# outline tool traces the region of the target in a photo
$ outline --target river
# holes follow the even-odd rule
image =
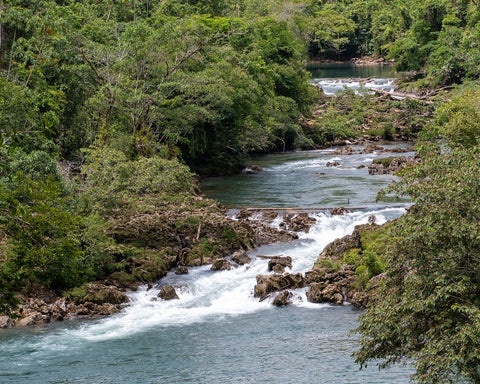
[[[375,215],[378,224],[405,214],[405,205],[376,201],[376,192],[392,182],[392,176],[370,176],[365,166],[373,159],[389,153],[338,155],[332,149],[268,155],[252,159],[252,164],[261,167],[263,171],[204,181],[202,187],[205,193],[232,208],[230,214],[234,216],[237,208],[247,206],[270,207],[329,207],[338,206],[363,207],[343,216],[333,216],[324,211],[315,212],[316,223],[308,233],[299,233],[299,240],[260,247],[250,252],[252,263],[222,272],[213,272],[206,266],[190,269],[189,275],[168,274],[159,284],[174,284],[181,299],[166,302],[156,298],[160,286],[130,293],[131,303],[119,314],[100,320],[60,322],[40,329],[13,329],[0,332],[0,384],[48,383],[65,384],[131,384],[176,383],[232,384],[383,383],[408,383],[411,369],[402,366],[379,372],[375,364],[361,371],[350,356],[358,346],[358,335],[350,333],[358,324],[359,311],[348,305],[311,304],[306,299],[305,290],[295,290],[294,304],[283,308],[274,307],[268,299],[260,303],[253,295],[256,275],[268,273],[267,261],[256,255],[290,255],[293,260],[292,273],[308,271],[325,245],[337,238],[351,233],[357,224],[366,223],[371,215]],[[339,162],[337,167],[326,166],[330,162]],[[399,145],[381,144],[388,149]]]
[[[293,257],[293,272],[303,272],[310,269],[322,248],[332,240],[352,232],[355,225],[367,222],[370,215],[375,214],[379,223],[403,214],[404,206],[376,203],[376,191],[390,183],[393,177],[370,177],[366,168],[356,168],[382,154],[337,156],[332,149],[263,156],[253,160],[265,170],[256,174],[245,174],[232,178],[209,180],[204,184],[205,192],[231,206],[318,206],[346,205],[346,199],[350,199],[350,205],[366,207],[343,216],[332,216],[327,212],[315,213],[317,222],[309,233],[301,233],[298,240],[261,247],[251,252],[252,262],[248,265],[222,272],[213,272],[207,267],[192,268],[187,276],[171,274],[160,282],[177,286],[180,299],[168,302],[156,299],[159,286],[147,291],[145,287],[129,295],[133,302],[120,313],[109,318],[92,321],[72,321],[60,323],[41,329],[1,331],[0,336],[0,383],[77,383],[81,384],[160,383],[203,383],[207,384],[244,383],[407,383],[411,370],[402,367],[379,372],[374,365],[360,372],[350,355],[358,346],[358,337],[349,332],[356,327],[359,312],[350,305],[337,306],[307,303],[304,290],[295,291],[295,304],[284,308],[276,308],[267,300],[260,302],[252,295],[256,274],[267,273],[267,261],[254,256],[284,254]],[[340,162],[339,167],[327,167],[326,163],[333,160]]]

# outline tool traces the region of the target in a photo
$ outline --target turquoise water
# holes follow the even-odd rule
[[[391,181],[391,177],[373,179],[364,168],[358,170],[356,165],[381,154],[338,156],[326,150],[266,156],[255,159],[265,170],[255,175],[241,175],[234,183],[231,178],[209,180],[203,190],[234,207],[251,204],[258,206],[326,205],[333,206],[350,198],[350,204],[365,205],[365,209],[335,217],[326,212],[315,212],[316,223],[308,233],[300,233],[298,240],[261,247],[250,252],[252,263],[222,272],[213,272],[206,266],[191,269],[188,275],[169,274],[160,283],[174,284],[181,299],[167,302],[157,299],[159,285],[149,290],[145,287],[129,294],[132,301],[121,313],[105,319],[90,321],[70,321],[40,329],[0,331],[0,384],[36,383],[77,384],[196,383],[214,384],[321,383],[408,383],[411,370],[402,366],[379,372],[375,364],[360,372],[351,355],[358,346],[358,336],[349,332],[357,326],[359,311],[348,305],[337,306],[307,303],[304,289],[294,291],[294,304],[283,308],[273,307],[270,297],[262,302],[252,296],[257,274],[268,274],[268,261],[256,255],[290,255],[293,261],[292,273],[304,272],[310,269],[323,248],[334,239],[351,233],[356,225],[366,223],[373,214],[379,224],[404,214],[406,207],[375,203],[376,191]],[[325,164],[335,157],[340,164],[336,169],[327,168]],[[326,174],[316,178],[315,173]]]
[[[265,207],[332,207],[336,206],[367,207],[377,206],[383,203],[377,201],[377,192],[392,183],[395,178],[390,175],[380,175],[372,176],[368,174],[368,166],[374,159],[393,155],[380,151],[369,154],[340,155],[335,153],[336,147],[322,150],[289,152],[253,157],[249,162],[252,167],[256,166],[261,167],[263,171],[252,173],[245,173],[228,177],[207,179],[202,182],[202,190],[209,196],[228,206],[239,207],[239,206],[250,207],[260,206]],[[406,148],[412,145],[407,143],[379,143],[382,148],[389,149],[400,147]],[[364,147],[358,146],[350,146],[357,151],[361,151]],[[338,166],[328,167],[329,163],[338,163]],[[413,155],[413,151],[401,155]]]
[[[311,63],[307,65],[307,70],[312,73],[312,78],[394,78],[401,77],[399,73],[395,71],[391,65],[355,65],[351,63]]]
[[[240,384],[305,383],[407,383],[407,375],[399,368],[379,374],[374,366],[362,371],[348,357],[355,347],[355,338],[348,335],[348,330],[356,326],[357,313],[348,306],[313,309],[292,307],[266,309],[250,314],[212,318],[207,321],[178,326],[158,326],[133,335],[97,341],[79,338],[80,333],[94,324],[73,325],[57,327],[48,331],[5,335],[1,335],[2,350],[0,379],[2,383],[74,384],[165,383]]]

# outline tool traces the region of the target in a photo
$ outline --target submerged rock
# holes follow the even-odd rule
[[[333,161],[335,162],[327,162],[326,165],[328,167],[336,167],[340,165],[341,164],[337,161]]]

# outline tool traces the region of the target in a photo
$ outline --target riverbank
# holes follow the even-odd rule
[[[355,142],[363,142],[384,140],[403,141],[410,141],[415,139],[417,135],[426,125],[431,123],[433,117],[434,105],[423,101],[407,98],[401,100],[395,99],[387,94],[371,94],[357,95],[352,91],[346,90],[335,97],[322,96],[314,108],[311,116],[305,117],[301,123],[307,137],[311,140],[313,148],[322,148],[336,145],[340,145],[346,141]]]
[[[246,219],[233,220],[227,217],[225,209],[213,201],[203,197],[197,196],[185,200],[181,206],[169,204],[158,208],[153,212],[147,212],[137,207],[134,213],[125,216],[119,215],[116,221],[110,218],[109,231],[118,243],[110,251],[122,264],[102,280],[91,282],[59,294],[40,284],[30,286],[28,292],[15,294],[18,305],[11,313],[0,316],[0,328],[39,326],[62,320],[103,317],[118,313],[130,300],[125,293],[137,289],[142,284],[153,284],[166,275],[168,271],[176,270],[178,274],[188,274],[188,268],[217,263],[236,251],[245,250],[278,241],[288,241],[298,237],[294,232],[282,229],[276,229],[261,221],[250,221]]]

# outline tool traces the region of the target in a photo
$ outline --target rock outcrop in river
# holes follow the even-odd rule
[[[264,300],[268,297],[273,297],[273,304],[279,306],[290,304],[293,295],[288,289],[308,287],[307,300],[314,303],[328,303],[340,305],[347,301],[356,307],[362,308],[367,305],[370,294],[381,274],[381,261],[384,244],[381,240],[377,242],[388,230],[388,224],[381,226],[374,224],[373,217],[370,224],[356,226],[352,234],[335,240],[326,246],[320,255],[312,270],[308,271],[303,275],[286,273],[281,270],[275,271],[274,267],[270,267],[270,262],[274,262],[277,257],[271,257],[268,269],[277,272],[269,275],[257,275],[257,283],[254,288],[254,296]],[[291,257],[286,260],[291,261]]]
[[[402,156],[398,157],[389,157],[377,159],[372,162],[368,167],[369,174],[374,175],[378,175],[389,174],[393,175],[400,170],[405,167],[409,165],[413,165],[418,164],[420,160],[415,157],[411,157]]]

